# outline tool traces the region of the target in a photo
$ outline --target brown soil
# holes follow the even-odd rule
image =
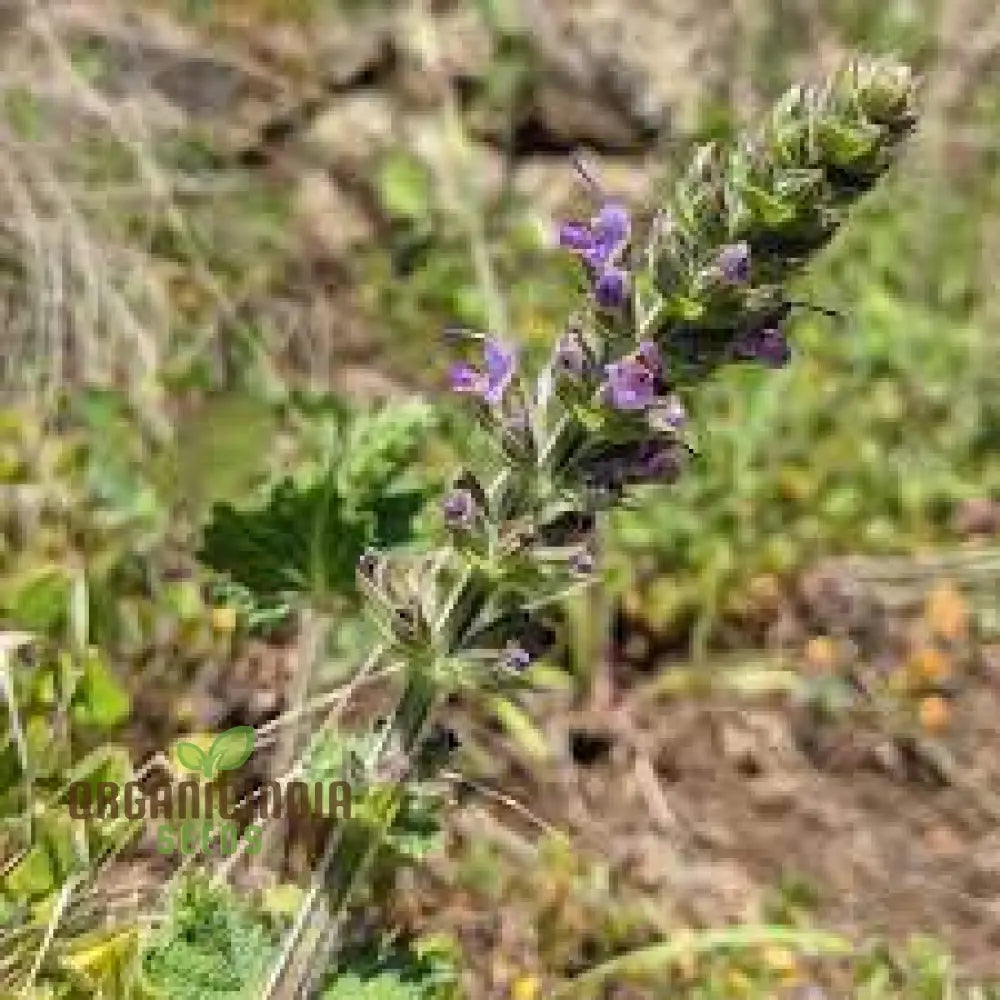
[[[641,685],[616,692],[618,707],[580,716],[552,710],[546,727],[566,752],[549,766],[524,766],[508,744],[506,774],[499,768],[490,783],[566,834],[591,865],[606,871],[606,906],[646,905],[655,916],[621,950],[668,935],[671,929],[788,919],[793,910],[806,925],[844,934],[860,947],[881,939],[897,945],[916,935],[932,935],[953,950],[962,972],[979,979],[1000,975],[1000,732],[1000,673],[991,649],[980,649],[948,700],[949,725],[934,737],[907,723],[907,708],[895,712],[855,706],[825,720],[790,697],[740,698],[722,694],[658,698]],[[500,851],[524,882],[502,897],[503,919],[483,916],[491,902],[464,890],[457,862],[445,863],[432,881],[438,890],[424,909],[424,921],[453,923],[475,968],[472,996],[506,998],[517,969],[555,978],[591,965],[601,952],[594,910],[581,919],[566,914],[582,905],[546,885],[554,877],[529,859],[538,836],[513,809],[493,803],[484,822],[458,810],[453,825],[457,840],[497,837],[508,845]],[[547,923],[561,920],[577,931],[576,946],[545,952]],[[853,996],[846,966],[817,974],[831,996]],[[506,743],[494,736],[498,758]],[[776,900],[788,904],[775,915]]]

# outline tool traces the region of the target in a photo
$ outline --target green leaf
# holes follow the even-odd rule
[[[775,926],[740,926],[718,930],[677,933],[667,942],[638,949],[608,961],[560,987],[552,996],[561,998],[580,995],[599,986],[613,977],[620,981],[629,977],[658,975],[678,958],[774,946],[800,950],[811,955],[845,956],[852,952],[852,946],[845,938],[825,932]]]
[[[85,657],[82,676],[74,693],[73,710],[75,718],[86,724],[106,728],[116,726],[127,718],[131,707],[130,698],[99,652],[91,651]]]
[[[740,191],[744,201],[756,220],[768,227],[781,227],[792,221],[795,217],[795,210],[793,205],[779,198],[759,187],[750,183],[746,183],[741,186]]]
[[[237,726],[219,735],[212,744],[208,754],[209,764],[204,773],[207,779],[216,771],[233,770],[243,765],[249,758],[253,750],[255,739],[255,732],[252,726]]]
[[[821,146],[828,160],[836,166],[848,167],[870,155],[874,149],[881,133],[880,129],[873,125],[848,125],[839,123],[831,117],[822,121],[819,129]]]
[[[213,887],[203,879],[185,879],[170,900],[170,919],[149,940],[143,959],[143,986],[165,1000],[185,1000],[196,997],[200,1000],[233,1000],[237,997],[259,995],[255,987],[273,954],[275,942],[270,923],[265,916],[246,904],[227,889]]]
[[[339,463],[338,489],[356,506],[362,507],[391,489],[397,493],[399,480],[410,472],[429,436],[434,432],[439,417],[428,404],[418,400],[386,407],[377,411],[356,414],[347,422],[345,448]]]
[[[386,157],[380,168],[377,182],[379,195],[383,206],[390,214],[416,221],[426,218],[430,209],[430,180],[428,172],[422,163],[413,156],[404,152],[393,152]]]
[[[441,939],[414,942],[409,948],[399,945],[383,950],[370,945],[346,949],[321,996],[323,1000],[457,1000],[460,995],[454,948],[449,949]]]
[[[205,511],[211,502],[234,500],[246,495],[265,464],[267,453],[266,443],[273,438],[276,424],[272,411],[266,404],[243,391],[211,394],[192,417],[180,423],[178,430],[177,466],[171,492],[189,499],[198,510]]]
[[[71,581],[66,572],[59,566],[49,566],[36,570],[5,589],[2,602],[12,622],[24,629],[51,635],[65,627],[68,619]]]
[[[379,549],[386,549],[401,546],[413,538],[413,528],[414,520],[426,504],[426,494],[421,490],[415,490],[386,494],[372,501],[369,508],[373,519],[370,544]]]
[[[370,526],[353,514],[334,484],[332,471],[310,485],[301,486],[288,477],[276,486],[262,506],[241,510],[228,503],[215,504],[199,556],[210,568],[226,573],[260,598],[292,593],[353,593],[356,563],[370,540]]]
[[[550,755],[550,747],[544,735],[525,712],[508,698],[501,696],[496,696],[490,700],[490,707],[505,730],[519,747],[531,756],[539,760],[547,759]]]
[[[0,882],[0,886],[5,894],[16,900],[30,900],[50,892],[54,886],[54,876],[49,855],[42,845],[36,844],[27,853],[8,876]]]
[[[413,861],[422,861],[443,849],[444,836],[441,824],[441,802],[436,798],[419,787],[407,793],[385,836],[383,847],[398,856]]]
[[[39,142],[44,131],[44,120],[43,111],[39,101],[31,91],[23,87],[11,87],[5,91],[3,99],[3,112],[13,131],[21,140],[29,142]]]
[[[184,767],[191,771],[203,772],[208,764],[208,755],[199,747],[195,744],[187,741],[179,741],[175,747],[177,758]]]
[[[419,401],[357,415],[337,414],[343,450],[332,459],[326,454],[322,468],[302,481],[289,477],[276,484],[258,507],[239,509],[228,503],[217,503],[206,529],[200,558],[215,570],[227,573],[263,604],[278,596],[301,593],[354,595],[356,562],[367,546],[394,547],[412,538],[414,520],[426,502],[426,486],[412,469],[437,419],[434,409]]]

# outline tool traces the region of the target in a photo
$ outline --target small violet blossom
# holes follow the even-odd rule
[[[450,528],[458,530],[467,530],[472,526],[476,513],[476,503],[471,491],[467,489],[459,488],[447,495],[442,503],[442,510],[446,524]]]
[[[659,351],[653,341],[643,341],[634,354],[606,366],[607,382],[605,388],[605,396],[608,402],[617,409],[626,411],[645,410],[658,400],[658,385],[661,368]]]
[[[594,291],[595,299],[600,306],[607,309],[617,309],[625,302],[628,288],[628,277],[626,272],[622,269],[613,265],[608,265],[600,272],[594,285]]]
[[[517,672],[522,672],[531,664],[531,656],[523,647],[512,641],[504,650],[501,656],[501,663],[507,669]]]
[[[647,442],[640,450],[637,460],[635,472],[641,481],[673,483],[682,469],[678,449],[668,445],[660,445],[654,442]]]
[[[596,301],[604,308],[617,308],[625,302],[628,286],[628,274],[618,263],[630,238],[631,222],[628,210],[618,202],[607,202],[589,225],[578,222],[565,223],[560,227],[558,239],[560,245],[578,255],[584,263],[588,271]]]
[[[780,368],[786,365],[791,357],[791,349],[784,332],[777,327],[772,326],[752,331],[742,336],[735,344],[736,356],[742,360],[758,361],[772,368]]]
[[[506,390],[513,378],[516,368],[516,350],[495,338],[487,338],[484,344],[485,372],[465,363],[460,363],[453,366],[451,372],[451,384],[454,391],[479,395],[489,404],[495,406],[500,403]]]
[[[746,285],[750,279],[750,248],[747,242],[743,241],[722,247],[718,255],[716,266],[724,282],[731,285]]]

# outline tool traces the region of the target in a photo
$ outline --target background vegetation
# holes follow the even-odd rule
[[[997,667],[1000,398],[994,349],[1000,268],[1000,18],[979,0],[586,3],[171,0],[153,4],[20,1],[0,10],[0,292],[0,686],[6,711],[0,726],[0,980],[10,996],[307,996],[396,998],[609,996],[938,998],[993,995],[1000,878],[995,829]],[[550,244],[555,219],[589,211],[568,155],[584,149],[607,187],[648,209],[697,139],[732,136],[795,79],[811,78],[852,52],[894,53],[922,73],[925,120],[902,161],[803,280],[799,298],[841,314],[797,313],[789,369],[728,371],[691,401],[702,457],[687,479],[613,521],[602,591],[564,609],[558,651],[513,698],[468,692],[444,720],[462,739],[446,782],[415,788],[345,926],[336,934],[310,894],[323,872],[324,829],[272,828],[260,858],[158,860],[147,833],[128,823],[73,825],[59,800],[69,779],[174,778],[176,739],[250,722],[260,733],[248,783],[300,767],[315,775],[344,774],[367,750],[372,720],[392,704],[393,676],[363,660],[372,630],[359,616],[353,566],[365,546],[422,546],[441,532],[431,502],[457,458],[477,448],[442,392],[448,359],[440,334],[450,322],[512,331],[539,351],[558,334],[576,277]]]

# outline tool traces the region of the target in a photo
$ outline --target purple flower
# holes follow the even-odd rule
[[[683,449],[674,442],[660,437],[651,437],[644,440],[620,444],[596,456],[585,471],[585,479],[591,487],[616,493],[629,484],[671,483],[675,481],[683,468],[682,463]]]
[[[498,405],[512,379],[516,368],[516,350],[495,338],[486,338],[484,344],[485,372],[465,363],[455,364],[451,371],[451,384],[454,391],[479,395],[490,405]]]
[[[607,401],[616,408],[622,410],[645,410],[658,400],[658,385],[662,369],[660,354],[656,344],[651,341],[642,341],[634,353],[617,362],[606,366],[607,382],[605,390]]]
[[[515,642],[511,641],[503,651],[501,655],[501,664],[507,669],[517,672],[522,672],[531,664],[531,656],[525,649]]]
[[[466,363],[457,363],[452,366],[450,376],[451,386],[454,391],[481,394],[485,386],[485,378],[478,370]]]
[[[626,300],[628,285],[628,275],[623,269],[609,264],[601,269],[594,284],[594,293],[597,303],[604,308],[611,309],[620,307]]]
[[[675,481],[681,470],[681,466],[678,449],[671,445],[664,445],[654,442],[646,442],[640,450],[636,471],[641,479],[648,482],[665,482],[669,483]]]
[[[591,228],[584,224],[571,222],[562,224],[559,229],[558,240],[559,245],[570,250],[582,252],[591,250],[594,245],[594,238]]]
[[[607,382],[605,390],[608,401],[616,409],[630,411],[643,410],[649,407],[657,398],[656,376],[645,363],[634,358],[626,358],[618,362],[606,366]]]
[[[660,352],[658,347],[654,341],[646,340],[640,342],[636,351],[636,357],[644,363],[655,375],[660,376],[662,369],[662,364]]]
[[[470,490],[462,488],[458,488],[449,493],[442,502],[442,510],[447,526],[453,529],[466,530],[473,525],[476,513],[476,502]]]
[[[614,201],[605,203],[589,225],[578,222],[564,223],[559,230],[559,244],[580,256],[587,268],[598,304],[605,308],[617,308],[624,303],[628,285],[628,275],[619,265],[619,260],[631,237],[631,219],[624,205]]]
[[[784,333],[777,327],[768,327],[751,331],[739,339],[734,346],[737,359],[758,361],[772,368],[780,368],[786,365],[791,357],[791,348]]]
[[[725,246],[719,252],[716,265],[723,279],[727,284],[736,285],[746,284],[750,278],[750,248],[747,242],[743,241],[738,243]]]
[[[593,243],[590,249],[585,252],[585,258],[594,268],[600,268],[611,262],[627,243],[630,237],[631,223],[627,209],[619,203],[609,202],[602,207],[598,215],[591,223],[591,231],[593,235]]]
[[[516,368],[516,352],[514,348],[507,346],[495,339],[490,338],[485,341],[485,358],[489,390],[486,397],[489,402],[498,403],[508,385],[512,379]]]
[[[631,228],[630,216],[626,208],[618,202],[608,202],[600,210],[597,216],[588,225],[580,222],[567,222],[559,228],[559,245],[579,254],[592,269],[598,271],[613,261],[629,240]]]

